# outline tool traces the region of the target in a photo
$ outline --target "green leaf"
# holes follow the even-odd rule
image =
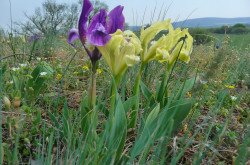
[[[192,99],[181,99],[183,100],[178,100],[171,103],[170,106],[166,106],[163,110],[159,115],[160,116],[159,121],[160,128],[157,135],[159,139],[161,136],[165,136],[166,132],[167,134],[171,134],[178,129],[181,125],[183,121],[188,115],[194,102],[194,100]],[[171,129],[171,132],[167,132],[165,131],[167,128],[171,120],[173,120],[173,125]]]
[[[81,120],[81,127],[83,131],[87,134],[90,127],[91,120],[89,105],[89,101],[88,97],[87,92],[84,92],[83,95],[80,107],[79,108]]]
[[[162,85],[162,81],[156,81],[156,97],[158,101],[158,97],[161,90],[160,90]]]
[[[12,78],[14,85],[17,91],[18,89],[20,92],[21,89],[20,82],[17,76],[13,75],[12,74]]]
[[[174,123],[173,130],[175,130],[180,126],[182,122],[188,115],[191,109],[194,102],[194,100],[192,99],[187,99],[183,100],[179,100],[173,103],[172,105],[173,105],[169,110],[169,114],[173,115]]]
[[[153,94],[143,82],[141,80],[140,84],[141,90],[143,94],[143,96],[148,100],[146,101],[151,101],[152,97],[153,99]]]
[[[249,151],[250,141],[250,132],[249,129],[247,134],[246,134],[244,139],[245,139],[243,143],[239,146],[239,149],[237,153],[238,153],[238,156],[236,157],[235,164],[239,165],[243,165],[246,164],[247,160],[247,157],[248,159],[250,155]]]
[[[156,106],[150,113],[147,118],[145,123],[145,127],[147,127],[152,124],[152,123],[157,117],[160,110],[160,105],[159,104],[157,105]]]
[[[161,103],[161,107],[163,107],[164,99],[165,101],[164,97],[166,96],[167,83],[167,79],[165,78],[167,78],[165,73],[163,74],[162,75],[162,80],[161,82],[157,82],[156,91],[157,91],[156,94],[156,100]]]
[[[47,156],[45,163],[43,164],[51,164],[52,160],[52,150],[54,142],[54,133],[53,131],[50,135],[49,140],[47,151],[48,158]]]
[[[32,77],[33,78],[29,79],[28,84],[28,88],[33,88],[35,96],[39,95],[40,94],[40,90],[44,87],[44,84],[46,80],[46,77],[53,75],[53,70],[50,66],[50,65],[45,62],[44,62],[40,64],[32,71],[31,75]],[[44,77],[40,75],[42,72],[46,72],[46,75]]]
[[[195,83],[196,78],[194,77],[192,78],[191,78],[185,81],[185,83],[184,83],[182,88],[180,89],[179,94],[177,98],[179,99],[183,97],[186,93],[192,89]]]
[[[67,103],[66,101],[63,108],[63,110],[62,123],[64,136],[66,139],[69,138],[70,133],[72,130],[72,124],[70,124],[68,108]]]
[[[108,104],[104,101],[97,100],[96,107],[97,110],[98,108],[98,111],[102,112],[107,118],[109,114],[109,112],[108,107],[106,105]]]
[[[132,107],[136,104],[137,98],[135,95],[131,97],[126,100],[123,104],[124,109],[126,113],[131,109],[132,109]]]
[[[117,98],[117,104],[115,109],[115,113],[112,120],[112,125],[110,135],[108,140],[109,146],[108,148],[115,153],[115,160],[118,161],[120,160],[122,152],[124,147],[127,130],[127,121],[125,111],[120,97],[118,95]]]
[[[48,110],[48,114],[51,120],[54,124],[56,127],[57,128],[59,129],[60,127],[60,125],[55,116],[49,111]]]
[[[0,71],[2,74],[3,76],[5,72],[6,72],[7,68],[7,63],[5,63],[1,68],[0,66]]]
[[[135,143],[135,144],[131,152],[131,158],[133,159],[137,156],[146,148],[147,148],[153,143],[154,139],[154,135],[157,130],[156,126],[157,122],[156,120],[158,116],[160,109],[160,105],[158,104],[150,113],[147,118],[142,133],[138,139]]]

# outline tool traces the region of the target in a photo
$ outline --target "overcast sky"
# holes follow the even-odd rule
[[[227,18],[240,17],[250,17],[250,0],[102,0],[107,3],[110,9],[118,5],[124,5],[124,12],[126,20],[130,25],[140,25],[145,11],[146,10],[144,18],[144,23],[148,23],[152,18],[152,14],[154,20],[157,20],[159,14],[161,10],[166,10],[169,6],[169,9],[166,15],[167,18],[172,18],[172,20],[184,20],[189,17],[190,18],[213,17],[223,17]],[[25,12],[30,15],[33,13],[35,8],[40,6],[46,0],[11,0],[12,6],[12,15],[13,21],[25,21],[24,13]],[[10,27],[10,9],[9,0],[0,0],[0,26],[6,28]],[[68,3],[77,2],[77,0],[57,0],[57,2],[62,3]],[[154,11],[156,5],[156,10],[155,15]]]

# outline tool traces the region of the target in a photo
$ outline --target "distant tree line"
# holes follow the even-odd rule
[[[212,28],[209,30],[213,33],[222,34],[240,34],[249,33],[250,31],[250,27],[246,25],[239,23],[237,24],[236,24],[233,26],[222,26],[218,28]]]
[[[213,40],[213,34],[245,34],[250,32],[250,27],[246,25],[238,23],[232,26],[223,26],[216,28],[191,28],[189,29],[190,33],[193,37],[195,42],[194,43],[198,45],[203,44],[209,43],[209,42]]]

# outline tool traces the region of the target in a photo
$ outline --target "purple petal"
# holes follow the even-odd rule
[[[104,46],[111,38],[111,37],[107,32],[105,28],[102,24],[98,23],[97,23],[95,28],[93,29],[92,30],[92,31],[87,33],[87,40],[88,40],[90,44],[97,46]]]
[[[103,46],[110,40],[111,36],[108,34],[106,24],[107,13],[106,12],[104,9],[101,9],[99,13],[98,13],[93,17],[91,22],[88,28],[87,33],[87,39],[90,43],[91,44],[97,46]]]
[[[93,9],[93,7],[90,1],[88,0],[84,0],[83,3],[82,11],[80,17],[78,24],[78,27],[80,39],[82,43],[85,43],[86,34],[87,24],[88,18],[90,13]]]
[[[108,26],[108,32],[109,34],[114,33],[115,33],[117,29],[119,29],[123,31],[124,29],[125,20],[124,16],[122,12],[124,7],[119,5],[120,6],[115,7],[113,10],[112,9],[108,15],[109,19]]]
[[[102,25],[106,30],[106,24],[107,14],[106,10],[102,9],[98,12],[98,13],[94,15],[88,28],[88,32],[87,33],[91,32],[95,27],[96,29],[96,25],[98,24],[102,24]]]
[[[28,38],[28,42],[30,43],[38,40],[42,38],[41,35],[37,34],[35,34],[33,35]]]
[[[68,36],[68,40],[67,40],[69,44],[71,44],[72,46],[72,44],[76,39],[80,39],[79,38],[78,30],[74,28],[73,28],[69,31]]]

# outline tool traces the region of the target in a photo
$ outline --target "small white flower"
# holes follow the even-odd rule
[[[203,80],[200,80],[200,83],[203,84],[207,84],[207,81]]]
[[[13,81],[9,81],[8,84],[13,84]]]
[[[27,63],[22,63],[24,64],[19,64],[21,68],[22,67],[26,67],[27,65]]]
[[[41,71],[40,76],[44,76],[47,75],[47,72],[42,72]]]
[[[21,68],[17,67],[14,67],[13,66],[12,71],[17,71]]]
[[[39,57],[35,58],[38,60],[36,61],[41,61],[41,58]]]
[[[237,97],[235,96],[230,96],[232,101],[236,101],[237,99]]]

